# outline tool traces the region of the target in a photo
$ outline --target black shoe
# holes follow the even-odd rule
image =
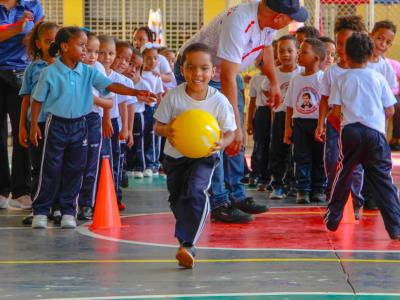
[[[296,204],[309,204],[310,202],[310,197],[308,192],[304,191],[298,191],[296,195]]]
[[[248,176],[243,177],[240,181],[240,182],[244,184],[248,184],[250,179]]]
[[[56,210],[51,217],[51,218],[53,221],[54,225],[59,226],[61,225],[61,221],[62,217],[61,212],[58,210]]]
[[[257,187],[257,182],[256,178],[252,177],[250,177],[248,183],[248,187],[253,188]]]
[[[211,220],[215,222],[234,223],[248,223],[254,220],[253,216],[242,211],[234,207],[230,204],[229,205],[225,205],[217,208],[211,211]]]
[[[84,220],[82,221],[88,220],[92,220],[93,216],[93,208],[91,207],[83,206],[79,208],[79,212],[77,218],[79,220]]]
[[[333,221],[331,220],[333,219],[328,217],[328,212],[326,212],[324,216],[324,222],[326,226],[326,228],[330,231],[335,232],[339,226],[340,222]]]
[[[120,186],[123,188],[128,188],[129,184],[129,182],[128,177],[126,172],[123,172],[122,177],[120,182]]]
[[[258,214],[266,212],[269,210],[269,207],[266,205],[256,203],[252,197],[248,197],[241,201],[233,203],[233,206],[238,209],[248,214]]]
[[[320,203],[325,203],[326,201],[326,195],[321,191],[315,191],[312,193],[311,202]]]
[[[389,234],[390,238],[393,240],[400,240],[400,233],[398,234]]]
[[[22,219],[22,224],[27,225],[31,225],[32,223],[33,217],[33,213],[30,214]]]

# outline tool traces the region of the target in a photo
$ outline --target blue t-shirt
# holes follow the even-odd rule
[[[38,81],[41,73],[44,68],[48,67],[48,63],[46,61],[39,59],[30,64],[25,70],[22,85],[19,94],[21,96],[32,95]],[[44,114],[42,109],[38,117],[38,122],[45,122],[47,116]],[[30,122],[31,111],[31,104],[27,112],[27,117]],[[32,102],[32,97],[30,97],[30,105]]]
[[[88,114],[93,111],[93,94],[92,87],[94,87],[99,91],[101,95],[105,95],[109,92],[105,89],[112,84],[111,80],[95,69],[85,64],[78,63],[74,69],[68,68],[58,57],[53,64],[42,71],[32,97],[35,100],[44,104],[42,109],[45,114],[49,114],[65,118],[78,118]]]
[[[22,70],[26,68],[27,62],[26,49],[23,40],[28,32],[30,32],[36,23],[42,19],[43,19],[44,15],[42,8],[38,0],[19,0],[16,6],[8,11],[4,6],[0,4],[0,30],[7,28],[11,25],[11,27],[24,15],[24,11],[30,11],[33,15],[33,21],[27,21],[23,32],[0,43],[0,70]]]

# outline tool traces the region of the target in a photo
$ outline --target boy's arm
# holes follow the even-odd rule
[[[94,100],[94,104],[98,106],[103,108],[104,109],[108,109],[112,108],[113,104],[113,100],[110,98],[106,98],[95,96],[93,96]]]
[[[210,154],[208,155],[212,155],[217,153],[225,148],[232,143],[232,142],[235,137],[235,132],[233,131],[222,132],[222,136],[220,141],[216,143],[216,145],[210,148]]]
[[[130,149],[132,147],[134,143],[133,136],[134,118],[135,116],[135,111],[134,104],[129,104],[131,105],[127,105],[128,117],[128,136],[127,145]]]
[[[21,110],[19,128],[19,142],[23,147],[27,148],[28,146],[28,135],[26,123],[27,117],[27,112],[30,105],[30,96],[28,95],[24,95],[23,100],[21,106]]]
[[[247,129],[247,133],[250,135],[252,135],[254,131],[253,124],[254,115],[256,106],[256,97],[251,97],[250,99],[248,112]]]
[[[148,101],[152,102],[156,102],[157,100],[157,96],[151,92],[142,90],[138,90],[131,88],[119,83],[113,83],[105,88],[109,91],[122,95],[127,95],[134,96],[138,98],[138,100],[143,101],[147,103]]]
[[[290,144],[292,143],[291,139],[292,135],[292,124],[293,108],[291,107],[287,107],[285,123],[285,128],[284,143],[286,144]]]
[[[171,145],[174,146],[174,142],[173,139],[175,135],[175,131],[172,127],[172,123],[174,122],[175,118],[173,118],[168,124],[162,123],[157,120],[154,128],[156,134],[163,137],[167,138]]]
[[[113,133],[114,133],[111,121],[111,115],[110,117],[111,111],[111,109],[104,109],[103,112],[102,124],[103,134],[103,138],[107,139],[112,137]]]
[[[126,102],[125,102],[118,104],[120,114],[122,125],[122,127],[119,134],[119,140],[127,140],[128,136],[128,117],[127,106]]]
[[[319,115],[318,124],[315,133],[315,140],[320,142],[324,142],[325,140],[325,122],[329,107],[328,102],[329,97],[324,95],[322,95],[319,107]]]
[[[38,146],[38,140],[42,139],[42,134],[39,127],[37,123],[39,114],[42,106],[42,103],[35,100],[34,99],[32,103],[31,114],[31,120],[30,139],[31,143],[35,146]]]
[[[341,115],[341,105],[334,104],[333,107],[333,108],[330,115],[335,118],[339,119],[340,121]]]

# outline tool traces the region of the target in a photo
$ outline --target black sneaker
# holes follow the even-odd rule
[[[53,221],[54,225],[59,226],[61,225],[61,221],[62,217],[61,212],[59,210],[55,210],[53,213],[52,217],[51,218]]]
[[[252,197],[247,197],[242,201],[233,203],[233,206],[238,209],[248,214],[258,214],[266,212],[269,210],[269,207],[266,205],[256,203]]]
[[[242,211],[234,207],[230,204],[229,204],[222,206],[215,209],[211,211],[211,220],[214,222],[235,223],[248,223],[254,220],[253,216]]]
[[[326,195],[321,191],[315,191],[312,193],[311,202],[320,203],[325,203],[326,201]]]
[[[329,214],[328,211],[327,211],[324,216],[324,221],[326,228],[330,231],[334,232],[338,229],[340,222],[335,221],[333,217],[329,218]]]
[[[79,221],[80,220],[84,220],[82,221],[88,220],[92,220],[93,216],[93,208],[91,207],[83,206],[79,208],[79,212],[77,217]]]
[[[304,191],[298,191],[296,197],[296,204],[309,204],[310,202],[310,197],[308,192]]]
[[[22,224],[27,225],[32,225],[33,215],[33,211],[32,213],[22,219]]]

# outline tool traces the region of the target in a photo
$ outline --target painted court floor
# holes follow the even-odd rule
[[[272,207],[269,212],[256,216],[256,220],[250,224],[232,225],[217,223],[208,223],[198,246],[195,269],[191,270],[179,269],[174,258],[177,246],[173,237],[174,219],[169,211],[165,181],[161,176],[150,179],[137,180],[130,178],[129,187],[123,191],[128,210],[122,214],[123,227],[119,230],[90,230],[87,224],[81,224],[77,230],[63,230],[50,224],[49,230],[34,230],[21,224],[21,219],[27,212],[12,210],[0,210],[0,299],[177,299],[181,300],[198,299],[232,300],[331,299],[400,299],[400,242],[391,241],[385,231],[378,211],[363,211],[360,223],[342,225],[336,233],[329,233],[323,226],[324,207],[294,205],[293,197],[278,201],[269,199],[266,193],[248,190],[248,194]],[[396,166],[393,172],[396,182],[400,183],[400,156],[395,155],[394,160]]]

